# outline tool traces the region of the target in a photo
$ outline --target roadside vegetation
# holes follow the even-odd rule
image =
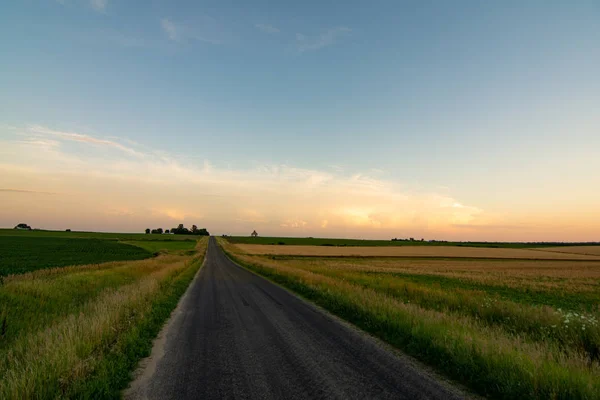
[[[202,264],[208,241],[206,237],[190,243],[194,246],[181,254],[181,249],[166,249],[159,256],[137,261],[122,261],[57,268],[48,268],[3,278],[0,289],[0,399],[41,398],[118,398],[121,390],[127,385],[139,360],[150,353],[153,340]]]
[[[181,254],[185,254],[186,252],[193,251],[196,245],[197,239],[189,239],[187,240],[165,241],[151,240],[127,241],[123,241],[122,243],[139,247],[153,253],[169,252],[172,253],[176,252]]]
[[[288,288],[408,353],[430,364],[448,376],[466,384],[482,395],[493,398],[580,399],[600,398],[600,261],[516,260],[409,258],[343,257],[329,258],[247,254],[235,245],[221,239],[220,243],[229,256],[246,267]]]

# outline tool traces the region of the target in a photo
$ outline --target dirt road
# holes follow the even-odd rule
[[[136,399],[294,399],[335,398],[446,399],[464,398],[463,393],[421,369],[412,361],[395,353],[380,343],[266,280],[251,273],[229,260],[211,237],[205,264],[154,346],[153,353],[124,397]]]

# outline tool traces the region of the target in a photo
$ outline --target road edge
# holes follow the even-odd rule
[[[156,337],[153,341],[150,355],[140,360],[137,367],[132,374],[132,378],[127,387],[121,393],[123,399],[147,399],[146,389],[156,370],[158,364],[165,354],[165,346],[167,339],[167,335],[176,320],[177,315],[181,313],[181,309],[183,304],[189,296],[192,287],[197,281],[205,266],[208,256],[209,248],[208,243],[202,264],[198,270],[174,309]]]

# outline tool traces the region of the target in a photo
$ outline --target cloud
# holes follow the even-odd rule
[[[271,34],[279,33],[280,31],[279,29],[271,25],[265,24],[256,24],[255,27],[261,31],[266,33]]]
[[[296,33],[296,45],[299,53],[316,50],[335,44],[339,38],[347,35],[351,33],[351,29],[346,27],[337,27],[328,30],[315,37],[308,37],[300,33]]]
[[[168,36],[170,40],[177,41],[179,38],[179,34],[178,29],[175,23],[169,19],[165,18],[164,18],[162,19],[161,20],[161,26],[166,35]]]
[[[99,139],[88,135],[77,133],[53,130],[39,125],[30,125],[28,131],[34,134],[52,136],[65,140],[102,146],[107,146],[115,148],[125,153],[138,157],[143,157],[145,154],[112,140]],[[41,140],[36,137],[26,139],[26,143],[31,144],[35,144],[56,147],[58,146],[58,142],[50,140]]]
[[[52,192],[47,192],[31,190],[14,189],[4,188],[0,188],[0,192],[18,193],[27,194],[35,194],[52,195],[57,194]]]
[[[224,168],[207,160],[181,162],[181,157],[175,157],[164,151],[155,151],[135,142],[112,137],[108,139],[77,132],[58,130],[39,125],[31,125],[14,132],[18,140],[7,141],[1,138],[0,186],[7,188],[25,187],[34,191],[69,193],[68,199],[57,195],[56,200],[32,203],[17,200],[28,196],[5,196],[0,199],[0,224],[4,214],[7,222],[17,212],[25,218],[43,210],[39,217],[58,227],[72,215],[79,215],[97,225],[83,227],[70,222],[71,227],[94,229],[106,225],[107,229],[142,230],[148,226],[159,226],[185,220],[219,229],[224,233],[247,234],[255,229],[266,235],[284,235],[300,229],[308,235],[382,237],[413,236],[443,238],[454,232],[465,232],[464,225],[495,223],[482,209],[468,205],[452,196],[419,190],[411,190],[395,182],[373,177],[367,173],[350,174],[338,171],[303,168],[282,164],[264,164],[244,169]],[[119,215],[128,215],[126,220],[118,219]],[[87,147],[74,149],[73,145]]]
[[[174,21],[168,18],[161,19],[161,27],[164,32],[171,41],[181,42],[186,41],[197,41],[217,45],[223,43],[223,39],[226,35],[222,30],[217,22],[211,17],[201,16],[203,17],[197,17],[193,22],[186,24]]]
[[[108,0],[90,0],[90,4],[92,8],[96,11],[101,13],[105,12],[108,2]]]
[[[288,219],[284,221],[279,225],[281,226],[279,227],[296,229],[305,227],[309,224],[305,221],[297,218],[293,219]]]

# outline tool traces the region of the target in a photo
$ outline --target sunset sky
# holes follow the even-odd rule
[[[255,229],[262,235],[373,238],[410,237],[455,240],[542,241],[600,241],[600,2],[596,1],[431,1],[281,1],[192,1],[30,0],[5,3],[0,19],[0,227],[11,227],[23,221],[37,228],[137,232],[150,228],[197,224],[215,234],[248,234]]]

